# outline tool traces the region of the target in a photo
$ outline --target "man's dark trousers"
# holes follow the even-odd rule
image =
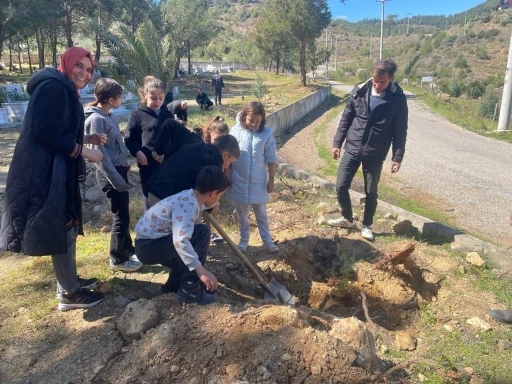
[[[222,89],[220,90],[215,90],[215,103],[217,106],[217,102],[220,106],[221,105]]]
[[[357,156],[351,154],[345,151],[342,157],[338,171],[336,184],[337,196],[341,209],[341,213],[343,217],[349,220],[353,219],[353,214],[349,190],[353,179],[359,167],[362,163],[363,174],[364,178],[364,185],[366,197],[363,221],[362,224],[365,226],[371,226],[373,223],[373,217],[376,211],[378,195],[377,190],[383,165],[383,161],[367,161],[358,159]]]

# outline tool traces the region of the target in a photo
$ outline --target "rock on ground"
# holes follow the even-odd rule
[[[117,324],[118,329],[123,337],[127,341],[132,341],[140,338],[140,334],[149,330],[157,325],[159,320],[158,313],[152,300],[141,299],[129,304],[121,316]]]

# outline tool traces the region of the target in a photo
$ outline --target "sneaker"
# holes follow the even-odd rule
[[[139,261],[128,260],[128,261],[119,264],[115,264],[110,261],[110,270],[114,272],[120,271],[125,272],[134,272],[142,268],[143,264]]]
[[[370,226],[363,226],[361,232],[362,237],[370,241],[374,241],[374,236],[372,232],[372,230]]]
[[[224,242],[224,239],[220,236],[214,233],[211,234],[210,244],[219,244]]]
[[[161,291],[163,294],[176,293],[178,292],[178,288],[171,287],[166,284],[163,284],[161,287]]]
[[[245,253],[247,251],[248,243],[243,241],[240,241],[238,245],[237,246],[239,250],[243,253]]]
[[[78,277],[77,275],[79,288],[92,289],[93,289],[97,286],[98,280],[99,279],[93,278],[89,279],[85,279]]]
[[[139,262],[141,263],[135,254],[134,254],[130,256],[129,259],[130,260],[135,262]]]
[[[271,241],[264,243],[264,246],[269,253],[275,253],[279,252],[279,250],[278,246]]]
[[[210,250],[212,249],[208,249],[207,254],[207,258],[212,258],[214,256],[212,251]]]
[[[331,226],[335,227],[352,228],[355,226],[354,222],[347,219],[343,217],[336,219],[331,219],[326,222]]]
[[[89,308],[101,302],[104,298],[104,294],[102,293],[92,291],[84,288],[80,288],[69,298],[62,296],[59,301],[58,310],[61,311],[67,311],[75,309],[80,309]]]
[[[217,298],[216,291],[211,292],[204,289],[202,285],[198,282],[193,283],[189,284],[185,282],[180,287],[177,294],[181,301],[188,303],[196,303],[200,305],[204,305],[211,304],[215,302]]]

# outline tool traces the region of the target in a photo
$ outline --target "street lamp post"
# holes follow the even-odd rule
[[[380,50],[379,59],[382,60],[383,52],[383,38],[384,20],[384,5],[386,1],[392,1],[390,0],[375,0],[376,2],[380,2],[382,3],[381,22],[381,29],[380,46]]]
[[[406,35],[409,35],[409,22],[410,16],[413,14],[411,13],[407,13],[406,15],[408,19],[407,27],[407,31]]]

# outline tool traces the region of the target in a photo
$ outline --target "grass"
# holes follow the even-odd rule
[[[429,106],[431,110],[445,117],[451,122],[472,132],[488,137],[507,142],[512,143],[512,132],[495,132],[498,122],[491,119],[479,117],[477,113],[480,100],[453,98],[449,100],[440,100],[434,95],[419,88],[414,87],[404,86],[404,89],[408,90],[416,95],[415,99],[422,101]]]
[[[326,106],[326,109],[331,109],[325,116],[322,123],[314,130],[315,144],[319,157],[327,164],[321,168],[322,174],[328,176],[336,176],[338,168],[338,162],[332,158],[331,149],[326,146],[324,140],[328,126],[344,108],[343,101],[346,99],[345,94],[335,89],[332,89],[331,97],[330,97]]]

